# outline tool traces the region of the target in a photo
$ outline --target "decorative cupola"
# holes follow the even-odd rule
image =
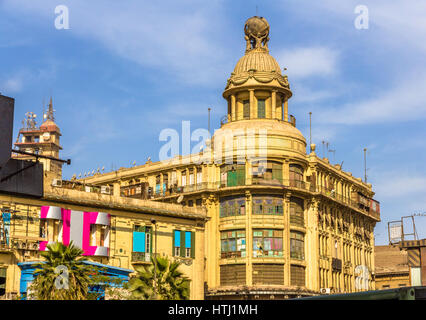
[[[223,96],[228,102],[228,114],[226,123],[239,120],[260,119],[273,119],[282,120],[288,122],[289,120],[287,101],[292,95],[286,75],[282,75],[281,69],[277,61],[269,53],[268,45],[270,28],[269,24],[265,18],[254,16],[246,21],[244,28],[246,44],[246,49],[245,54],[237,63],[233,72],[228,80]]]

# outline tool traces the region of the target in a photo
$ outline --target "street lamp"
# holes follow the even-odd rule
[[[151,219],[151,223],[153,224],[155,228],[154,233],[154,254],[153,258],[154,266],[154,294],[155,300],[157,297],[157,278],[156,269],[157,262],[156,258],[157,252],[157,222],[155,219]],[[155,258],[155,262],[154,260]]]

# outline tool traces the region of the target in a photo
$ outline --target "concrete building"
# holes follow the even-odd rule
[[[41,260],[40,253],[50,243],[59,241],[67,245],[71,242],[83,249],[89,264],[106,267],[108,275],[126,279],[137,264],[149,264],[151,255],[157,254],[181,261],[184,274],[191,279],[190,291],[191,299],[204,299],[205,246],[204,231],[207,216],[204,208],[191,208],[178,205],[126,197],[113,193],[107,188],[94,186],[76,181],[61,181],[62,162],[59,158],[60,142],[60,131],[53,118],[52,100],[43,122],[38,128],[32,115],[28,114],[27,122],[19,132],[19,137],[15,145],[18,151],[8,163],[19,163],[22,168],[13,172],[2,172],[7,165],[0,167],[0,299],[10,299],[27,293],[28,285],[33,279],[34,264]],[[20,186],[25,183],[34,184],[34,180],[44,182],[41,192],[28,193]],[[27,169],[37,167],[38,157],[48,157],[40,160],[44,166],[38,166],[42,174],[28,174]],[[3,112],[3,96],[0,96],[0,111]]]
[[[287,76],[282,74],[280,64],[268,53],[269,25],[265,18],[251,17],[245,24],[245,54],[240,58],[226,83],[223,95],[228,104],[228,114],[223,117],[220,128],[206,144],[206,148],[198,154],[175,157],[169,161],[151,162],[131,168],[125,168],[79,180],[83,183],[111,189],[115,197],[149,199],[160,202],[179,203],[187,207],[206,207],[208,219],[204,243],[206,264],[205,278],[207,299],[276,299],[325,293],[352,292],[376,288],[372,276],[374,272],[374,226],[380,219],[380,207],[374,196],[371,184],[365,183],[326,158],[319,158],[315,152],[315,143],[308,146],[305,138],[296,127],[296,119],[290,113],[289,100],[292,94]]]
[[[402,287],[410,286],[410,272],[408,262],[407,251],[403,250],[397,245],[385,245],[381,246],[375,246],[375,288],[376,290],[397,288]]]

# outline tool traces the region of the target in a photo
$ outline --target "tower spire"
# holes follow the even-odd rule
[[[53,106],[52,97],[50,97],[49,106],[48,104],[48,109],[45,113],[44,115],[44,119],[45,121],[50,120],[54,122],[54,115],[55,109],[54,111]]]

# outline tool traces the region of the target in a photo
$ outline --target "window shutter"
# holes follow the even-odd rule
[[[176,230],[173,230],[172,235],[172,256],[175,256],[175,234]]]
[[[271,178],[279,180],[281,183],[282,179],[282,165],[280,164],[273,164],[272,167],[272,173],[273,177]]]
[[[191,232],[191,258],[195,258],[195,232]]]
[[[180,255],[181,257],[185,257],[185,232],[182,232],[181,230],[180,234],[181,238],[180,236]]]
[[[236,175],[236,185],[244,185],[245,183],[245,166],[243,165],[239,166],[237,166]]]

